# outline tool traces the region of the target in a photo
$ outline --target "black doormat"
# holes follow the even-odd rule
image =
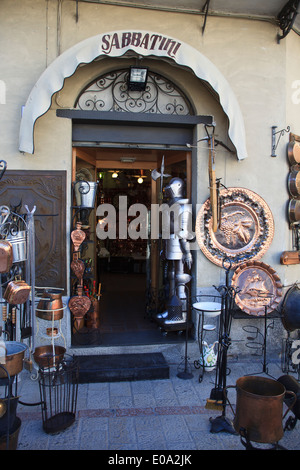
[[[79,383],[117,382],[126,381],[149,380],[169,378],[169,367],[162,353],[144,353],[142,354],[130,354],[108,355],[98,355],[76,356],[79,367]]]

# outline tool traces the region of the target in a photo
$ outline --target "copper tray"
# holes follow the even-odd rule
[[[237,293],[235,297],[236,305],[247,314],[255,316],[261,316],[265,315],[267,306],[267,314],[275,310],[280,302],[282,295],[282,285],[279,277],[274,269],[270,266],[259,261],[249,261],[239,266],[235,271],[232,278],[232,287],[234,287]]]
[[[250,259],[260,259],[268,249],[273,239],[274,233],[274,220],[270,209],[265,201],[258,195],[250,190],[242,188],[228,188],[220,191],[220,201],[221,211],[219,229],[215,233],[212,228],[212,215],[210,199],[207,199],[198,213],[196,221],[196,237],[199,247],[208,259],[219,266],[223,266],[223,261],[225,257],[230,259],[232,268]]]

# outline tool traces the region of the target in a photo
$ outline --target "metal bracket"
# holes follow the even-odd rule
[[[284,6],[276,18],[279,26],[283,33],[282,35],[277,34],[277,39],[278,43],[279,43],[281,39],[285,38],[292,28],[295,20],[298,13],[298,9],[300,1],[300,0],[289,0]]]
[[[290,130],[290,126],[289,126],[285,129],[281,129],[281,130],[276,132],[277,126],[272,126],[272,151],[271,155],[272,157],[276,157],[277,156],[275,152],[278,145],[280,139],[284,134],[286,132],[288,133]],[[278,133],[279,135],[277,141],[276,143],[276,137],[275,137]]]

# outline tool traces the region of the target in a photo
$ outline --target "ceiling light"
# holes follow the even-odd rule
[[[141,184],[143,183],[143,177],[139,177],[137,180],[138,183]]]
[[[134,91],[144,91],[147,83],[148,69],[147,67],[143,67],[132,66],[130,69],[128,79],[128,86],[129,90]]]
[[[135,157],[122,157],[120,160],[121,162],[126,163],[133,163],[137,160],[136,159]]]
[[[118,173],[117,172],[113,172],[112,174],[112,178],[115,178],[113,179],[118,178]]]

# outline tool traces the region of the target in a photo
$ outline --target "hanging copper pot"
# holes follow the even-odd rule
[[[290,223],[292,224],[296,223],[300,221],[300,200],[295,199],[291,199],[288,204],[288,218]]]
[[[10,242],[6,240],[0,240],[0,273],[6,273],[11,269],[13,262],[13,250],[12,246]]]
[[[282,321],[284,328],[288,331],[293,331],[300,328],[300,290],[296,283],[293,286],[289,288],[284,297],[281,307]]]
[[[290,164],[292,165],[296,164],[300,164],[300,142],[296,141],[292,141],[288,143],[287,153],[288,159]]]
[[[292,197],[296,199],[300,199],[300,166],[298,165],[294,165],[291,169],[291,170],[288,176],[288,189],[291,196]]]
[[[29,296],[31,289],[31,288],[25,281],[16,279],[17,280],[10,281],[7,286],[3,296],[6,301],[10,304],[15,305],[24,304],[27,300]]]

